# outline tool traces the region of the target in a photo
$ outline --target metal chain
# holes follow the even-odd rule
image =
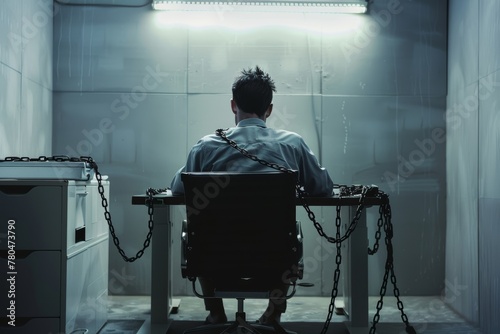
[[[375,334],[377,325],[380,319],[380,312],[383,306],[383,299],[386,293],[389,276],[393,285],[393,293],[397,300],[397,306],[401,314],[401,318],[405,325],[407,334],[416,334],[415,330],[410,324],[400,297],[400,292],[397,286],[397,281],[394,269],[392,240],[393,232],[391,208],[386,194],[381,193],[385,198],[379,209],[379,216],[373,249],[368,248],[368,253],[373,256],[378,250],[382,226],[385,233],[385,242],[387,250],[387,255],[383,280],[380,290],[380,299],[376,306],[376,311],[369,333]],[[138,251],[134,257],[127,257],[124,251],[120,246],[120,242],[113,227],[111,215],[108,209],[108,203],[102,183],[102,176],[95,161],[90,157],[82,157],[78,158],[65,156],[55,156],[51,157],[41,156],[37,158],[19,157],[7,157],[1,161],[56,161],[87,162],[94,170],[98,184],[98,191],[101,197],[101,202],[104,209],[104,215],[109,227],[114,243],[123,259],[127,262],[133,262],[143,256],[145,250],[150,244],[154,225],[153,218],[154,211],[153,196],[166,190],[149,188],[146,192],[148,197],[147,201],[149,220],[148,224],[149,230],[142,249]],[[364,207],[364,201],[368,187],[363,187],[356,213],[345,234],[341,236],[341,227],[340,206],[337,206],[336,225],[336,238],[331,237],[325,234],[322,227],[316,220],[315,215],[309,207],[305,198],[305,192],[297,181],[296,190],[299,198],[310,219],[321,236],[331,243],[336,243],[337,252],[336,259],[336,268],[334,274],[334,283],[327,318],[321,333],[323,334],[327,331],[333,315],[335,300],[338,294],[338,285],[340,278],[340,267],[342,259],[341,252],[341,243],[349,237],[356,227]],[[251,154],[246,150],[241,148],[233,141],[228,138],[221,128],[215,132],[231,146],[248,158],[261,164],[286,173],[293,173],[294,171],[274,163],[270,163]]]
[[[308,217],[314,225],[319,235],[331,243],[341,243],[350,237],[350,236],[355,229],[364,207],[364,202],[366,195],[367,188],[363,187],[355,215],[346,232],[343,236],[335,238],[329,236],[324,232],[323,228],[319,222],[317,222],[314,212],[310,208],[306,200],[306,193],[298,181],[296,187],[297,193],[302,205],[307,213]],[[294,171],[278,164],[265,161],[267,160],[260,159],[256,156],[251,154],[246,150],[238,146],[237,143],[227,137],[223,129],[216,130],[216,135],[220,136],[224,140],[232,147],[238,151],[244,156],[261,164],[285,173],[294,173]]]
[[[39,156],[38,158],[20,157],[6,157],[5,160],[0,160],[0,162],[23,161],[23,162],[32,161],[39,161],[43,162],[47,161],[64,162],[86,162],[94,170],[98,184],[98,191],[101,197],[101,203],[104,210],[104,216],[107,222],[111,236],[115,245],[123,259],[127,262],[133,262],[143,256],[145,250],[150,244],[154,225],[153,218],[154,209],[153,202],[153,196],[164,189],[160,189],[156,190],[151,188],[147,189],[148,200],[147,200],[149,220],[148,225],[149,231],[143,245],[143,248],[137,252],[135,256],[131,257],[128,257],[120,245],[120,240],[116,235],[112,220],[111,215],[108,209],[108,202],[105,196],[105,191],[102,182],[102,176],[98,169],[97,163],[90,157],[70,157],[60,155],[62,156],[54,156],[50,157],[44,156]]]
[[[43,162],[47,161],[64,162],[86,162],[94,170],[96,178],[98,182],[98,191],[101,197],[101,203],[104,210],[104,216],[107,222],[111,236],[115,245],[125,262],[133,262],[142,257],[145,251],[149,246],[151,241],[153,228],[154,228],[153,216],[154,212],[153,196],[165,190],[166,189],[155,189],[149,188],[146,192],[148,198],[146,202],[148,206],[148,213],[149,217],[148,226],[149,230],[143,245],[142,249],[137,252],[135,256],[131,257],[128,257],[120,245],[120,240],[116,235],[112,220],[111,215],[108,209],[108,202],[105,196],[105,191],[102,182],[102,176],[98,169],[97,163],[90,157],[83,156],[79,158],[61,155],[59,156],[54,156],[50,157],[44,156],[39,156],[38,158],[20,157],[6,157],[5,160],[0,160],[0,162],[15,162],[20,161],[24,162],[33,161],[39,161]]]
[[[376,326],[380,318],[380,311],[383,305],[383,297],[385,296],[389,274],[391,274],[391,281],[394,287],[394,294],[397,299],[397,306],[401,313],[401,317],[406,326],[406,332],[410,334],[416,334],[414,328],[410,325],[407,317],[403,309],[403,304],[399,298],[399,290],[396,285],[396,278],[393,267],[392,229],[391,216],[391,209],[387,199],[388,195],[379,192],[384,198],[384,203],[379,208],[380,217],[377,224],[378,228],[375,238],[376,239],[373,250],[368,247],[368,252],[371,256],[378,251],[382,225],[386,234],[385,242],[387,247],[387,254],[386,267],[382,285],[380,292],[381,297],[377,304],[377,309],[370,332],[370,334],[374,334],[376,330]],[[310,209],[305,198],[305,192],[297,181],[296,187],[298,196],[309,217],[319,234],[331,243],[336,243],[337,250],[336,263],[336,269],[334,275],[334,286],[332,291],[328,314],[323,328],[321,334],[326,333],[334,311],[334,305],[338,292],[338,284],[340,277],[341,251],[341,243],[350,237],[356,227],[362,213],[364,206],[364,201],[368,188],[363,186],[361,190],[359,203],[355,215],[343,237],[341,236],[340,229],[340,206],[337,207],[336,225],[337,229],[336,238],[333,238],[325,234],[322,227],[317,221],[314,214]],[[294,171],[275,163],[270,163],[251,154],[246,150],[238,146],[237,143],[227,137],[223,129],[217,129],[216,134],[246,157],[261,164],[286,173],[293,173]]]
[[[331,298],[328,311],[327,318],[323,326],[321,333],[322,334],[326,333],[327,331],[333,315],[335,306],[335,301],[338,295],[338,286],[340,279],[340,267],[342,259],[341,248],[342,245],[339,241],[336,245],[337,254],[336,252],[336,267],[334,273],[333,287],[331,294]],[[340,240],[341,230],[341,206],[336,206],[336,238]]]
[[[387,250],[387,255],[383,280],[380,290],[380,299],[377,303],[376,308],[376,312],[373,318],[373,322],[369,332],[369,334],[376,334],[376,327],[380,319],[380,312],[383,306],[383,299],[386,293],[389,276],[390,274],[391,282],[393,285],[393,293],[397,300],[397,306],[401,314],[401,318],[406,327],[405,331],[409,334],[416,334],[415,329],[410,324],[407,316],[404,311],[404,307],[402,302],[400,299],[400,292],[397,286],[396,276],[394,270],[393,247],[392,245],[393,231],[391,208],[388,201],[384,201],[385,203],[380,206],[380,213],[379,224],[382,219],[383,221],[383,226],[385,234],[385,242]],[[375,243],[373,255],[378,247],[378,238]],[[379,240],[381,236],[377,233]],[[379,229],[380,231],[380,224]]]
[[[377,230],[375,234],[375,240],[373,249],[368,248],[368,255],[372,255],[376,254],[379,248],[379,242],[381,238],[381,231],[384,225],[384,218],[383,220],[384,214],[384,206],[382,205],[380,206],[379,207],[379,218],[377,222]]]
[[[308,217],[313,223],[320,236],[321,236],[331,243],[336,243],[337,252],[336,259],[336,268],[334,274],[334,284],[331,295],[331,300],[326,320],[323,328],[321,334],[323,334],[327,331],[334,312],[335,300],[338,294],[338,285],[340,280],[341,250],[342,242],[349,238],[356,227],[364,207],[364,201],[367,188],[363,188],[360,198],[359,204],[354,218],[351,222],[344,236],[341,236],[341,218],[340,214],[341,206],[337,207],[336,225],[337,229],[335,238],[326,235],[322,227],[317,221],[314,214],[307,203],[305,196],[305,192],[298,181],[296,185],[297,194],[301,202],[308,215]],[[286,173],[294,173],[294,171],[275,163],[270,163],[251,154],[246,150],[238,146],[237,143],[228,138],[222,129],[219,129],[215,132],[232,147],[239,151],[243,155],[248,158],[261,164]]]
[[[157,190],[150,188],[146,191],[148,197],[147,201],[149,218],[148,225],[148,233],[141,249],[132,257],[128,257],[125,252],[121,247],[119,238],[116,235],[112,220],[111,215],[108,209],[108,202],[105,196],[104,186],[102,184],[102,176],[98,169],[97,163],[90,157],[81,157],[81,161],[87,162],[94,170],[98,184],[98,191],[101,197],[101,202],[104,209],[104,215],[109,227],[110,234],[117,249],[125,262],[133,262],[142,257],[145,251],[149,246],[151,241],[154,224],[153,217],[154,213],[153,196],[162,191],[162,189]]]
[[[35,162],[38,161],[43,162],[47,161],[64,162],[86,162],[81,159],[81,158],[59,155],[61,156],[54,156],[50,157],[44,156],[40,156],[36,158],[11,156],[7,157],[3,160],[0,160],[0,162],[27,162],[31,161]]]

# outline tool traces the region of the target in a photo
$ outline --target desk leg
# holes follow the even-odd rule
[[[151,295],[151,327],[168,328],[169,323],[168,319],[171,308],[172,300],[171,264],[171,234],[170,213],[169,207],[154,207],[154,225],[152,243]],[[166,333],[166,328],[163,333]]]
[[[367,251],[368,247],[368,242],[366,216],[366,212],[363,211],[355,229],[348,240],[348,262],[346,302],[347,310],[349,318],[349,329],[351,334],[360,333],[368,333],[368,255]],[[351,207],[350,219],[355,216],[356,207]]]

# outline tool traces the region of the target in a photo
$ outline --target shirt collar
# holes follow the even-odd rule
[[[237,125],[237,127],[256,126],[262,127],[265,128],[267,127],[265,121],[261,120],[263,119],[255,118],[246,118],[248,119],[241,120]]]

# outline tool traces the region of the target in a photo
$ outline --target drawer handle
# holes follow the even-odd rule
[[[25,186],[18,185],[14,186],[0,186],[0,191],[6,194],[11,195],[22,195],[26,194],[36,187],[37,186]]]
[[[26,258],[34,252],[35,251],[29,250],[16,250],[15,257],[16,255],[16,259],[24,259]],[[8,250],[0,250],[0,258],[7,259],[8,259]]]

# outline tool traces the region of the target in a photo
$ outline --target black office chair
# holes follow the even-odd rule
[[[303,257],[302,234],[300,222],[296,221],[296,201],[295,186],[297,177],[296,173],[271,172],[267,173],[243,173],[211,172],[209,173],[185,173],[181,175],[185,190],[187,220],[183,222],[181,271],[183,277],[192,281],[194,293],[201,298],[209,298],[196,290],[196,278],[201,277],[210,278],[215,286],[213,297],[238,299],[238,309],[234,321],[223,325],[205,325],[185,331],[184,334],[208,330],[212,334],[217,327],[224,333],[232,333],[243,327],[250,333],[258,334],[271,333],[294,333],[286,330],[277,322],[270,326],[246,322],[243,304],[244,299],[271,298],[276,277],[281,277],[292,287],[284,298],[291,298],[295,293],[295,282],[303,276]]]

